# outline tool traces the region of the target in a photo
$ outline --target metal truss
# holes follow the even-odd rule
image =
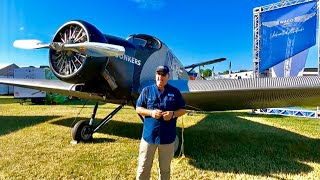
[[[260,40],[261,42],[260,34],[261,36],[260,30],[261,22],[260,20],[261,8],[255,8],[253,12],[254,15],[253,20],[254,21],[253,26],[254,24],[253,31],[253,68],[253,78],[259,78],[260,74],[259,72],[260,62]]]
[[[261,9],[262,7],[262,12],[270,11],[273,10],[282,8],[290,6],[304,3],[309,2],[315,1],[313,0],[283,0],[280,2],[271,4],[260,7]]]
[[[264,109],[257,109],[252,113],[261,114],[270,114],[274,115],[291,116],[302,117],[313,118],[317,118],[318,116],[318,115],[317,111],[303,109],[281,108],[266,108]]]

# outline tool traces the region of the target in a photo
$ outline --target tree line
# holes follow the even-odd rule
[[[200,75],[201,73],[202,77],[207,78],[212,76],[212,70],[210,69],[200,69]],[[222,72],[218,72],[219,75],[222,75],[229,74],[229,70],[226,70]],[[240,70],[236,72],[231,71],[231,73],[244,72],[250,71],[248,70]]]

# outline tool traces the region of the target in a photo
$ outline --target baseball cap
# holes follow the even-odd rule
[[[163,65],[159,66],[158,66],[156,70],[156,72],[161,72],[165,74],[168,74],[169,72],[169,68],[167,66]]]

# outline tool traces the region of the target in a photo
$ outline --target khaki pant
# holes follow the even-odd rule
[[[169,180],[170,178],[170,168],[171,160],[173,159],[174,155],[174,143],[168,144],[151,144],[147,143],[143,138],[141,140],[139,152],[138,166],[136,179],[139,180],[149,180],[155,152],[157,148],[158,149],[159,173],[159,179],[164,180]]]

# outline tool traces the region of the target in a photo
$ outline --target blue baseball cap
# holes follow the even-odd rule
[[[158,66],[156,70],[156,72],[161,72],[165,74],[168,74],[169,72],[169,68],[167,66],[163,65],[159,66]]]

